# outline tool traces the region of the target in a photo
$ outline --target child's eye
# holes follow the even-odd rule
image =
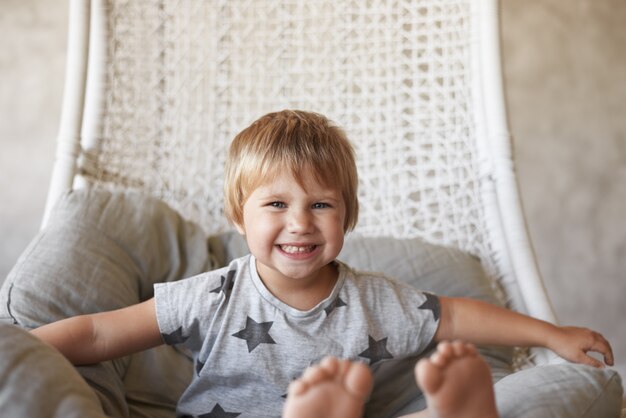
[[[320,209],[329,208],[330,206],[329,204],[321,202],[316,202],[318,203],[314,203],[313,206],[314,209]]]
[[[272,202],[268,205],[274,208],[285,208],[286,206],[287,205],[283,202],[277,201],[276,202]]]

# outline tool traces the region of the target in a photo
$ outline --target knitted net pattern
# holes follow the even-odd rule
[[[106,56],[100,127],[83,157],[80,169],[84,179],[99,186],[136,188],[157,196],[212,233],[230,229],[223,213],[223,168],[227,146],[234,135],[264,113],[290,108],[321,112],[344,128],[355,147],[358,161],[361,211],[356,232],[368,236],[421,237],[428,241],[458,247],[480,257],[490,273],[497,276],[480,192],[483,179],[477,145],[471,74],[472,31],[471,0],[210,0],[110,0],[105,4],[108,10]]]

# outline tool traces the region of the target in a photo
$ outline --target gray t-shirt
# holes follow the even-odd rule
[[[439,302],[436,296],[418,291],[409,285],[375,274],[358,272],[337,261],[339,276],[331,295],[309,311],[301,311],[288,306],[270,293],[258,275],[254,257],[250,255],[231,261],[229,266],[180,281],[155,285],[155,300],[158,324],[166,344],[182,344],[192,352],[196,372],[190,385],[180,399],[177,412],[179,416],[279,417],[281,413],[289,383],[300,376],[304,369],[328,355],[366,362],[369,366],[392,359],[398,359],[420,353],[431,343],[439,322]]]

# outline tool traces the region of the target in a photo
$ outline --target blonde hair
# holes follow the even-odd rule
[[[243,224],[243,207],[250,194],[260,185],[275,178],[278,173],[289,171],[302,187],[303,176],[312,173],[321,184],[339,188],[347,210],[344,225],[344,232],[352,230],[356,225],[358,217],[358,179],[354,151],[343,130],[331,122],[324,116],[316,113],[294,110],[285,110],[280,112],[270,113],[258,119],[236,136],[231,143],[225,169],[225,214],[232,223]]]

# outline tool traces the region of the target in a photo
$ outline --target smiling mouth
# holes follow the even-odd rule
[[[291,245],[279,245],[280,249],[284,252],[288,254],[307,254],[312,252],[316,249],[316,245],[299,246]]]

